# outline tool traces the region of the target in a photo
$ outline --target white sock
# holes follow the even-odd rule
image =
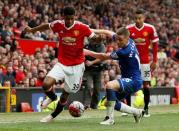
[[[108,101],[107,112],[107,116],[109,116],[109,118],[113,119],[114,115],[114,108],[116,101]]]
[[[138,115],[141,113],[141,109],[138,109],[127,105],[121,102],[121,107],[120,111],[123,112],[131,114]]]

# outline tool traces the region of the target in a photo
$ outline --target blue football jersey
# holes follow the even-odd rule
[[[141,75],[140,65],[139,54],[135,45],[134,41],[131,38],[130,40],[129,38],[128,43],[125,47],[121,48],[120,48],[116,51],[112,52],[110,55],[111,58],[115,60],[118,60],[121,71],[121,74],[122,78],[128,78],[133,79],[142,80]]]

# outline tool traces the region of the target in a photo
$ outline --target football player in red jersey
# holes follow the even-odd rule
[[[137,49],[138,49],[139,53],[140,60],[141,64],[141,70],[143,81],[144,102],[145,103],[144,108],[145,112],[144,117],[150,117],[150,115],[148,111],[148,107],[150,99],[150,91],[149,91],[151,76],[151,71],[152,71],[156,68],[157,62],[157,55],[158,43],[159,39],[155,28],[153,25],[143,22],[145,21],[145,15],[143,10],[142,9],[138,9],[135,13],[135,23],[127,26],[126,28],[129,30],[130,34],[130,38],[131,38],[135,41]],[[151,43],[152,45],[153,56],[153,60],[150,65],[149,56],[149,50]]]
[[[47,75],[43,82],[43,86],[42,86],[45,93],[49,98],[42,103],[41,108],[43,109],[47,107],[51,102],[56,100],[57,98],[56,94],[54,92],[52,87],[56,82],[60,80],[64,80],[64,89],[61,96],[56,108],[54,112],[46,117],[45,117],[39,121],[42,122],[49,122],[55,118],[60,112],[62,112],[64,106],[66,105],[68,97],[70,93],[76,93],[80,88],[82,80],[83,73],[85,68],[84,65],[84,58],[85,60],[83,49],[84,38],[86,37],[90,38],[94,40],[99,40],[100,37],[90,30],[90,28],[86,25],[80,22],[76,21],[75,20],[75,11],[76,10],[72,7],[68,6],[63,9],[64,20],[58,20],[32,28],[31,28],[27,26],[25,29],[26,32],[31,32],[33,33],[37,31],[44,31],[50,29],[54,32],[58,34],[59,38],[58,57],[58,62],[51,70]]]

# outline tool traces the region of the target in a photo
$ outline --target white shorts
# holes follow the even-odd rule
[[[53,78],[57,81],[62,80],[64,80],[65,84],[64,86],[64,90],[69,93],[75,93],[80,89],[82,81],[83,74],[85,69],[84,63],[78,65],[72,66],[66,66],[60,63],[56,63],[49,73],[46,75]]]
[[[141,64],[141,73],[143,81],[150,81],[151,79],[151,73],[150,68],[150,64]]]

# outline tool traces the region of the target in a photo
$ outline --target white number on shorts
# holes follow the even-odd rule
[[[128,78],[124,78],[124,79],[126,82],[130,82],[132,80]]]
[[[79,84],[72,84],[74,85],[72,89],[73,90],[77,90],[81,87],[80,86]]]
[[[145,75],[144,73],[145,77],[150,77],[150,71],[144,71]]]

